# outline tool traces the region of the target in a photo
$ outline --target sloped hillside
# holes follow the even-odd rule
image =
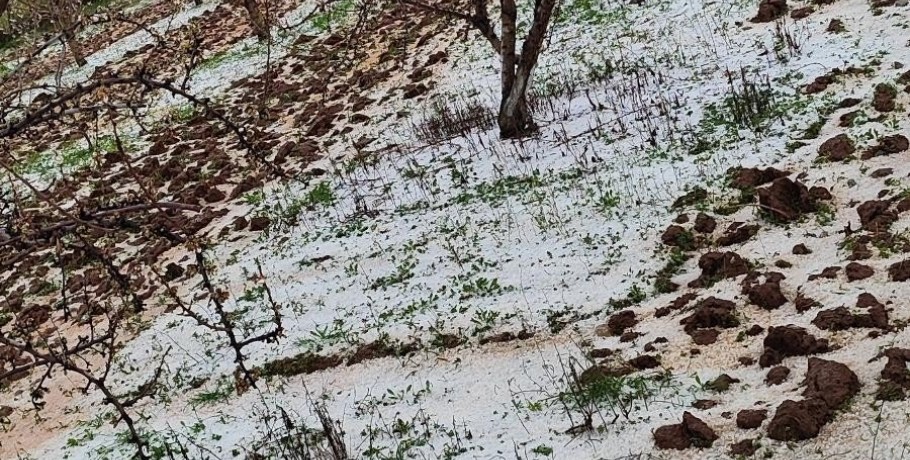
[[[910,182],[908,9],[905,1],[834,0],[812,3],[670,0],[624,3],[594,0],[567,0],[560,5],[534,76],[530,105],[540,132],[520,140],[501,140],[495,125],[500,92],[499,62],[483,39],[456,21],[400,3],[370,8],[345,0],[315,3],[286,0],[270,2],[271,40],[259,41],[241,4],[147,1],[124,8],[118,20],[96,15],[80,35],[88,64],[74,66],[59,42],[24,41],[4,50],[2,160],[0,259],[0,458],[126,459],[320,459],[904,458],[906,436],[910,311],[904,305],[910,273]],[[524,28],[534,5],[518,5]]]

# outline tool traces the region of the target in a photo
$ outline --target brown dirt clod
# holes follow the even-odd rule
[[[779,221],[788,222],[798,219],[802,214],[816,211],[815,204],[809,193],[808,188],[800,182],[795,182],[785,177],[774,180],[769,187],[758,189],[759,203],[766,214]]]
[[[820,145],[818,149],[819,156],[833,162],[845,161],[855,152],[856,148],[852,139],[846,134],[840,134],[827,140]]]
[[[768,415],[768,411],[764,409],[746,409],[739,412],[736,417],[736,425],[742,429],[752,429],[759,428]]]
[[[805,328],[791,325],[771,327],[763,342],[765,349],[759,360],[760,367],[769,367],[780,363],[785,357],[817,354],[829,351],[828,341],[824,339],[819,339],[807,332]]]
[[[699,448],[703,448],[712,446],[714,441],[718,439],[718,435],[707,424],[687,411],[683,413],[682,423],[663,426],[656,429],[653,434],[656,447],[660,449],[672,449],[683,450],[693,446]]]
[[[750,21],[754,23],[764,23],[771,22],[785,15],[788,10],[788,8],[786,0],[762,0],[759,5],[757,13]]]

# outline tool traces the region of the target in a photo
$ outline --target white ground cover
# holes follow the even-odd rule
[[[409,128],[431,112],[427,103],[387,107],[388,112],[411,110],[411,120],[372,128],[381,143],[405,146],[366,162],[334,157],[317,164],[330,174],[309,183],[272,184],[235,211],[288,219],[291,225],[276,225],[260,238],[221,243],[216,249],[219,281],[232,289],[231,306],[258,320],[268,315],[256,281],[249,280],[259,261],[275,299],[284,306],[286,335],[278,345],[257,347],[248,354],[254,365],[304,352],[343,353],[382,337],[403,342],[420,341],[424,348],[410,359],[385,358],[267,383],[245,394],[206,399],[230,383],[234,365],[223,340],[173,312],[154,318],[120,355],[125,367],[117,378],[124,391],[143,383],[167,348],[168,401],[138,407],[155,446],[174,435],[206,447],[211,458],[231,458],[263,438],[263,418],[283,408],[316,427],[310,399],[324,400],[330,414],[343,425],[350,453],[367,458],[618,458],[639,454],[661,458],[724,458],[723,448],[667,453],[653,452],[652,429],[677,420],[692,400],[706,396],[699,384],[718,375],[739,351],[736,342],[690,362],[665,359],[664,364],[674,370],[664,383],[649,378],[654,392],[614,424],[608,408],[592,434],[566,435],[580,415],[557,402],[566,385],[566,367],[591,345],[621,348],[616,338],[593,338],[593,328],[609,315],[609,300],[645,296],[643,312],[667,304],[674,296],[652,294],[651,275],[664,264],[656,239],[675,213],[667,209],[678,195],[696,185],[712,188],[712,200],[721,203],[721,178],[729,166],[771,164],[797,171],[811,170],[816,146],[834,129],[828,125],[811,145],[790,152],[786,145],[816,119],[816,109],[847,96],[868,96],[875,81],[832,85],[837,96],[809,98],[796,93],[801,85],[839,65],[864,66],[879,58],[887,72],[892,61],[910,62],[904,31],[905,9],[891,9],[876,17],[864,1],[843,0],[787,27],[800,50],[777,49],[774,24],[736,26],[754,14],[755,5],[674,1],[642,6],[581,7],[557,26],[536,75],[541,90],[567,76],[579,80],[580,92],[558,98],[540,118],[545,125],[539,138],[521,143],[497,140],[494,129],[440,144],[422,145]],[[867,457],[874,438],[881,458],[901,458],[903,412],[882,410],[883,423],[872,429],[868,407],[839,415],[818,440],[794,445],[766,444],[777,458]],[[122,428],[93,422],[105,410],[98,395],[71,395],[85,424],[63,428],[53,440],[28,453],[34,458],[126,458],[131,448],[122,442]],[[787,113],[761,133],[728,131],[730,120],[706,110],[730,94],[727,71],[737,76],[742,68],[769,79]],[[496,62],[480,40],[450,49],[453,65],[434,92],[447,100],[474,99],[495,108]],[[751,242],[744,257],[759,258],[785,253],[808,232],[821,236],[815,273],[835,257],[836,231],[856,215],[846,210],[827,223],[808,222],[798,229],[782,229]],[[794,395],[798,374],[787,385],[765,389],[758,369],[738,370],[736,376],[753,387],[744,398],[729,394],[708,421],[717,427],[723,410],[735,412],[762,400],[769,408]],[[257,65],[254,56],[208,70],[194,78],[194,88],[214,91],[242,70]],[[866,383],[881,367],[864,364],[882,343],[867,341],[831,356],[852,366]],[[856,167],[813,170],[809,179],[832,184],[863,180]],[[478,346],[478,337],[525,329],[538,333],[532,340]],[[661,336],[682,342],[679,324],[671,320],[646,331],[645,341]],[[849,131],[860,139],[865,131],[888,132],[908,127],[902,119],[895,126],[872,122]],[[469,342],[453,351],[431,345],[443,334],[456,334]],[[824,33],[830,18],[843,18],[849,32],[838,35]],[[855,298],[855,294],[833,286],[816,297]],[[723,444],[744,436],[730,427],[718,430]],[[590,82],[585,75],[603,75],[608,64],[618,68],[604,82]],[[734,282],[721,282],[709,292],[737,292]],[[711,145],[704,152],[690,153],[699,139]],[[9,404],[26,408],[28,395],[19,395]],[[679,280],[695,278],[694,259]],[[209,379],[202,389],[190,390],[188,381]],[[622,118],[625,132],[612,132],[616,118]],[[668,115],[658,113],[661,100],[673,109]],[[859,186],[858,201],[875,196]]]

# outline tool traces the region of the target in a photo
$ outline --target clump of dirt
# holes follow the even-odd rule
[[[875,170],[870,173],[870,177],[875,178],[883,178],[892,175],[894,172],[893,168],[889,168],[879,168]]]
[[[792,248],[792,254],[797,255],[807,255],[812,253],[812,252],[805,244],[801,243],[796,245]]]
[[[800,182],[795,182],[785,177],[774,180],[770,186],[758,189],[759,202],[763,213],[778,221],[787,222],[796,220],[804,213],[816,211],[816,206],[806,186]]]
[[[51,308],[47,305],[33,305],[18,313],[15,322],[15,328],[25,332],[34,332],[51,318]],[[37,283],[33,283],[33,291],[35,286],[40,288],[44,284]]]
[[[780,282],[785,278],[783,274],[776,272],[772,272],[763,275],[764,281],[758,282],[758,273],[751,274],[744,279],[742,285],[742,293],[747,295],[751,303],[767,310],[777,309],[788,301],[781,291]]]
[[[365,361],[387,357],[400,356],[404,356],[418,350],[418,345],[415,343],[400,345],[395,345],[391,344],[386,341],[375,341],[360,346],[347,360],[347,365],[354,365]]]
[[[621,377],[633,373],[635,369],[623,363],[600,363],[592,366],[582,372],[578,378],[578,383],[584,386],[590,385],[599,381],[611,378]]]
[[[839,117],[838,126],[846,128],[853,127],[857,118],[864,113],[860,110],[856,110],[845,113]]]
[[[633,310],[625,310],[614,314],[607,320],[607,326],[610,333],[615,336],[622,335],[626,330],[635,326],[639,322]]]
[[[678,424],[668,425],[657,428],[654,432],[655,446],[660,449],[672,449],[683,450],[692,447],[703,448],[712,446],[714,441],[719,437],[711,427],[687,411],[683,413],[682,422]]]
[[[695,343],[699,345],[708,345],[715,342],[719,334],[718,328],[731,328],[739,325],[739,321],[735,315],[735,304],[731,301],[710,297],[703,300],[697,304],[692,314],[680,321],[686,333],[690,335]]]
[[[870,328],[887,329],[889,320],[887,311],[883,305],[879,305],[870,308],[868,313],[858,314],[851,313],[847,307],[840,307],[819,312],[816,317],[811,323],[820,329],[836,331],[854,328]]]
[[[670,225],[663,233],[661,236],[661,242],[668,246],[677,247],[686,250],[692,249],[694,246],[694,241],[693,236],[689,231],[678,225]]]
[[[757,234],[761,227],[758,224],[744,225],[740,222],[735,222],[728,227],[725,231],[725,233],[716,240],[717,245],[721,247],[744,243]]]
[[[727,374],[721,374],[713,380],[707,383],[705,386],[706,389],[719,393],[728,391],[731,385],[736,383],[740,383],[740,380],[731,376]]]
[[[697,329],[712,328],[714,327],[727,328],[737,327],[740,323],[735,314],[735,305],[732,301],[721,299],[714,297],[708,297],[697,304],[692,314],[680,321],[687,333]]]
[[[696,345],[703,346],[712,344],[716,342],[718,337],[719,337],[720,331],[713,329],[699,329],[691,331],[689,334]]]
[[[759,5],[757,14],[749,21],[755,23],[764,23],[771,22],[785,15],[788,10],[788,6],[786,0],[762,0]]]
[[[717,281],[742,275],[747,273],[749,269],[748,265],[744,259],[738,254],[734,252],[709,252],[702,255],[699,260],[698,265],[702,272],[698,278],[689,283],[689,287],[696,288],[702,288],[711,286]]]
[[[817,77],[809,84],[804,87],[803,92],[807,94],[813,94],[821,92],[825,90],[828,86],[836,81],[834,77],[829,75],[823,75]]]
[[[820,157],[833,162],[840,162],[849,159],[856,150],[853,140],[846,134],[842,133],[831,138],[822,143],[817,150]]]
[[[790,400],[784,401],[777,409],[773,418],[768,426],[768,434],[771,439],[786,441],[798,441],[816,437],[824,425],[833,418],[835,412],[840,406],[859,392],[861,386],[855,373],[844,364],[813,357],[809,359],[804,392],[805,400],[798,402]]]
[[[811,281],[822,278],[829,279],[836,279],[838,273],[842,268],[838,266],[831,266],[823,269],[820,273],[812,274],[808,276],[808,280]]]
[[[771,368],[766,375],[765,382],[770,386],[778,385],[784,382],[787,378],[791,372],[789,368],[785,366],[776,366]]]
[[[184,275],[185,269],[179,265],[175,263],[171,262],[165,266],[165,270],[164,277],[166,281],[173,281],[179,278]]]
[[[889,276],[891,280],[899,282],[904,281],[910,279],[910,260],[904,260],[899,262],[892,264],[888,269]]]
[[[455,348],[464,343],[464,338],[458,335],[454,334],[440,334],[433,337],[432,345],[438,348],[445,349],[450,349]]]
[[[736,458],[746,458],[751,457],[759,450],[759,444],[755,443],[755,440],[751,439],[746,439],[730,445],[729,455]]]
[[[264,216],[257,216],[249,219],[249,230],[256,232],[265,230],[271,225],[271,221],[268,217]]]
[[[792,325],[771,327],[763,342],[765,348],[758,362],[762,368],[780,364],[785,357],[817,354],[829,351],[828,340],[820,339],[807,332],[805,328]]]
[[[906,136],[899,134],[884,136],[878,139],[878,144],[872,147],[862,154],[862,159],[869,159],[874,157],[900,153],[910,149],[910,141]],[[876,177],[874,171],[871,177]]]
[[[306,352],[297,355],[268,362],[256,370],[257,374],[263,377],[272,377],[276,376],[287,377],[304,374],[308,374],[338,366],[342,363],[342,358],[336,355],[326,356]]]
[[[868,293],[862,293],[857,297],[856,308],[871,308],[880,307],[884,308],[884,305],[875,298],[872,294]]]
[[[845,268],[845,274],[848,280],[852,282],[853,281],[862,280],[871,277],[874,273],[874,269],[867,265],[862,264],[855,262],[850,262]]]
[[[660,366],[660,362],[658,358],[653,355],[641,355],[634,358],[630,359],[627,363],[634,368],[639,370],[643,370],[655,368]]]
[[[848,97],[843,99],[838,103],[837,107],[842,109],[845,108],[849,108],[857,105],[861,103],[863,99],[855,98]]]
[[[814,8],[810,6],[803,7],[797,8],[791,11],[790,18],[796,20],[803,19],[815,12]]]
[[[535,336],[534,332],[523,329],[516,333],[510,331],[506,331],[491,335],[486,336],[481,338],[478,343],[482,345],[490,343],[503,343],[518,340],[527,340]]]
[[[877,359],[883,356],[889,358],[881,372],[881,379],[876,395],[876,399],[892,401],[897,400],[902,400],[906,398],[905,390],[910,388],[910,372],[908,372],[907,363],[910,359],[910,349],[893,347],[885,350],[875,359]]]
[[[809,310],[814,308],[820,306],[820,304],[817,300],[807,297],[803,293],[798,293],[794,301],[794,305],[797,312],[802,313]]]
[[[809,189],[810,196],[813,200],[820,201],[828,201],[833,199],[833,195],[831,194],[829,190],[824,187],[818,186],[814,186]]]
[[[857,208],[857,212],[859,216],[862,228],[872,232],[883,232],[888,230],[898,217],[896,211],[889,209],[892,203],[887,200],[870,200],[860,204]]]
[[[736,417],[736,426],[742,429],[752,429],[759,428],[768,415],[768,411],[764,409],[746,409],[739,412]]]
[[[619,341],[622,343],[633,342],[638,338],[644,335],[643,333],[633,331],[629,331],[620,335]]]
[[[896,105],[895,101],[897,94],[897,89],[892,85],[884,83],[880,83],[875,86],[872,105],[878,112],[890,112],[896,109]]]
[[[846,32],[846,28],[842,20],[838,19],[831,19],[826,29],[827,32],[832,33],[842,33]]]
[[[693,190],[676,199],[671,207],[676,209],[694,205],[707,199],[708,195],[706,188],[696,187]]]
[[[674,311],[680,310],[697,298],[697,294],[693,293],[686,293],[675,299],[668,305],[664,307],[660,307],[655,310],[655,317],[659,318],[668,315]]]
[[[657,350],[656,345],[666,343],[668,343],[668,339],[664,337],[657,337],[652,341],[647,343],[644,347],[644,351],[649,352],[653,352]]]
[[[768,435],[771,439],[786,441],[796,441],[810,439],[818,436],[822,426],[826,423],[829,413],[827,405],[822,400],[812,399],[800,401],[787,400],[780,404],[776,410],[773,418],[767,427]]]
[[[693,408],[701,410],[707,410],[717,406],[720,403],[716,400],[701,399],[693,401],[692,405]]]
[[[757,187],[771,182],[779,178],[788,176],[790,172],[779,170],[772,167],[763,169],[759,168],[735,168],[730,170],[728,174],[731,178],[731,186],[738,189],[743,190],[753,189]]]
[[[808,360],[807,373],[805,379],[806,388],[802,394],[807,398],[817,398],[823,400],[832,411],[839,407],[850,398],[858,393],[861,387],[857,375],[845,365],[838,362],[813,357]]]
[[[713,233],[716,228],[717,224],[716,220],[712,217],[706,214],[700,212],[696,217],[694,225],[692,229],[699,233],[708,234]]]
[[[28,365],[34,361],[31,357],[27,355],[22,351],[10,346],[0,346],[0,374],[8,374],[5,378],[0,379],[0,384],[5,385],[29,376],[29,370],[9,374],[16,367]]]
[[[867,241],[862,241],[863,237],[859,237],[855,242],[851,250],[851,254],[847,258],[852,261],[869,259],[873,257],[873,253],[869,247]]]

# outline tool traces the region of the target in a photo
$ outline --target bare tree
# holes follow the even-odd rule
[[[256,0],[239,0],[243,8],[246,10],[254,33],[260,42],[267,42],[270,38],[270,25],[268,7]]]
[[[77,0],[57,0],[59,1],[46,2],[55,28],[62,34],[62,40],[73,56],[73,58],[77,65],[82,66],[86,65],[87,63],[82,47],[77,35],[82,18],[81,3]]]
[[[73,60],[81,66],[86,64],[85,54],[81,44],[77,37],[78,32],[84,25],[84,18],[82,12],[82,4],[80,0],[0,0],[0,15],[7,14],[6,32],[12,37],[43,30],[52,30],[57,34],[52,42],[60,41],[73,56]]]
[[[498,120],[501,138],[516,138],[525,136],[536,131],[537,127],[529,110],[527,94],[531,81],[533,71],[542,50],[557,0],[534,0],[533,20],[521,46],[520,52],[517,51],[517,8],[515,0],[500,0],[501,12],[500,32],[498,34],[490,18],[488,7],[488,0],[471,0],[472,13],[459,12],[456,6],[444,4],[432,4],[417,0],[399,0],[405,4],[413,6],[430,13],[464,21],[480,33],[490,44],[495,52],[499,55],[501,64],[501,99]]]

